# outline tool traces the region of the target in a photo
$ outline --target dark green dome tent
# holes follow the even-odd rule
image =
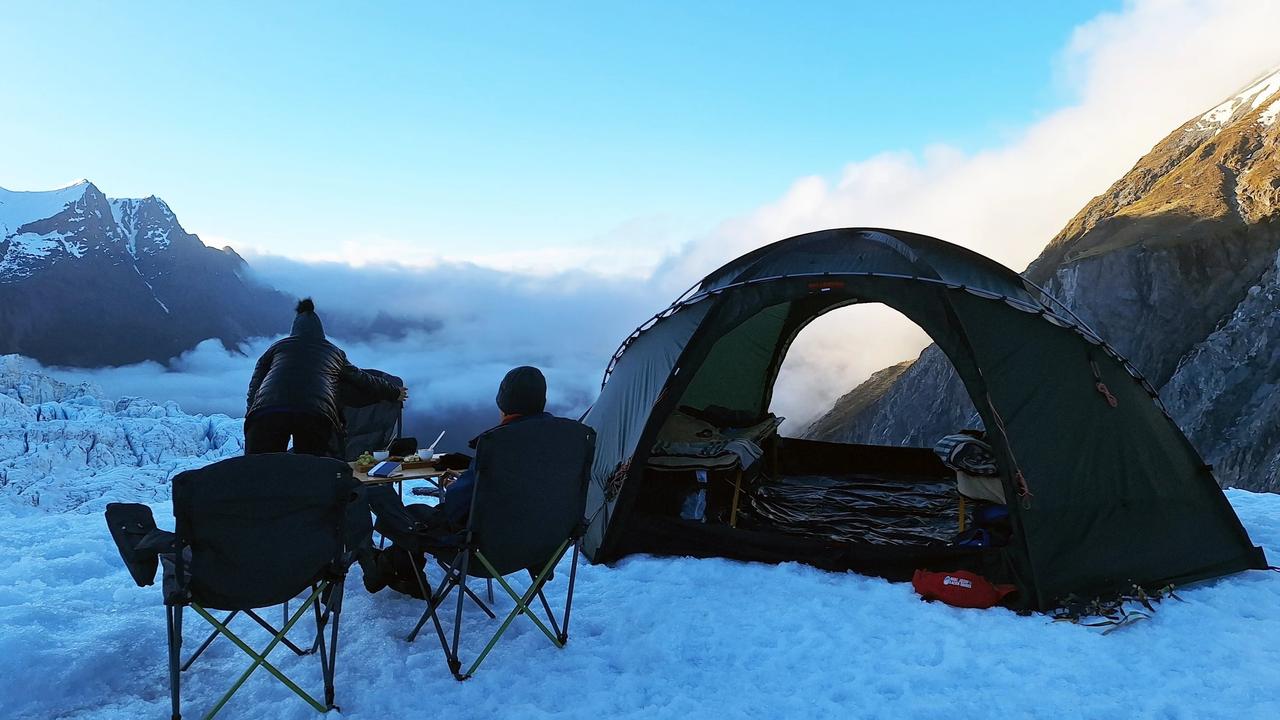
[[[721,267],[629,336],[610,362],[600,396],[583,419],[598,432],[584,549],[593,562],[608,562],[631,553],[724,557],[772,562],[791,560],[901,579],[918,567],[942,570],[973,569],[1017,585],[1021,607],[1048,610],[1069,593],[1092,596],[1190,582],[1266,566],[1207,467],[1139,372],[1067,309],[1017,273],[981,255],[931,237],[887,229],[835,229],[796,236],[755,250]],[[985,427],[999,467],[1013,527],[1012,541],[1002,548],[902,547],[826,540],[680,519],[645,511],[637,500],[651,483],[650,451],[661,428],[678,408],[725,408],[748,416],[765,417],[779,368],[791,341],[808,322],[833,309],[856,303],[881,303],[900,312],[927,332],[955,367]],[[845,445],[781,438],[774,450],[782,467],[831,462],[874,472],[915,471],[937,462],[928,449]]]

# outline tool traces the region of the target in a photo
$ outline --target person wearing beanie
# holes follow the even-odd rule
[[[541,370],[531,366],[522,366],[513,369],[506,374],[500,384],[496,398],[496,403],[500,412],[500,421],[498,427],[525,420],[551,416],[545,410],[547,385]],[[475,483],[474,469],[468,469],[459,475],[447,488],[439,507],[445,518],[455,527],[465,527],[469,513]],[[469,446],[475,450],[476,439],[471,439]]]
[[[285,452],[292,437],[294,452],[328,456],[340,447],[344,429],[339,399],[341,391],[352,390],[382,400],[403,402],[407,397],[407,391],[383,379],[362,371],[350,363],[342,350],[326,339],[321,321],[310,297],[297,303],[290,335],[271,345],[257,362],[248,390],[245,423],[245,454]]]
[[[518,417],[542,414],[544,412],[546,400],[546,380],[539,369],[529,366],[520,366],[509,371],[500,383],[496,398],[496,403],[502,415],[502,425]]]
[[[384,533],[395,542],[394,528],[415,528],[429,532],[439,532],[443,539],[467,525],[475,487],[475,470],[467,469],[451,483],[446,482],[441,502],[435,506],[416,504],[406,507],[397,494],[387,485],[368,488],[369,504],[379,519],[379,528],[388,528]],[[500,383],[496,398],[500,419],[497,427],[552,416],[545,411],[547,385],[542,372],[535,367],[523,366],[510,370]],[[402,569],[396,568],[395,559],[405,552],[394,545],[379,554],[382,575],[388,578],[393,586],[404,591],[412,591],[416,586],[415,579],[400,577]],[[478,437],[468,443],[473,450],[477,444]],[[376,592],[371,584],[365,583],[370,592]]]

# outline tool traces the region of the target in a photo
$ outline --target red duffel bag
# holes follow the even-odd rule
[[[954,607],[971,608],[989,608],[998,604],[1003,598],[1016,590],[1014,585],[994,584],[978,574],[967,571],[937,572],[916,570],[912,582],[914,590],[926,600],[939,600]]]

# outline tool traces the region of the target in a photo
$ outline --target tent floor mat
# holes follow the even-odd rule
[[[875,545],[870,543],[840,542],[759,529],[732,528],[726,525],[702,523],[655,515],[636,513],[630,518],[619,549],[619,556],[635,553],[703,558],[718,557],[739,560],[771,563],[800,562],[830,571],[851,571],[896,581],[909,581],[915,569],[944,570],[970,570],[989,573],[992,567],[1003,565],[1002,550],[928,546]]]
[[[788,534],[846,543],[863,543],[881,546],[935,546],[948,544],[959,530],[959,514],[954,480],[931,477],[886,477],[861,473],[826,473],[779,477],[758,487],[751,495],[751,525],[759,529],[769,529]]]

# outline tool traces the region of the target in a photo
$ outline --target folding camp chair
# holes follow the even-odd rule
[[[340,388],[339,403],[343,418],[343,432],[334,441],[339,445],[332,451],[333,457],[343,457],[347,462],[354,461],[362,452],[386,449],[392,441],[400,437],[403,430],[403,403],[398,400],[382,400],[356,387],[344,385]],[[366,373],[389,382],[398,387],[404,387],[403,379],[375,369],[364,369]]]
[[[262,667],[319,712],[333,709],[337,643],[345,577],[352,558],[350,537],[358,537],[369,517],[362,489],[345,463],[332,459],[280,453],[231,458],[198,470],[184,472],[173,478],[173,500],[176,529],[160,557],[164,565],[164,600],[166,609],[172,718],[180,718],[180,676],[218,635],[223,635],[254,661],[203,717],[213,718],[256,670]],[[324,682],[324,702],[317,701],[268,660],[270,653],[282,643],[297,655],[319,654]],[[183,615],[188,606],[215,629],[185,662],[181,661]],[[271,641],[259,652],[230,630],[228,623],[236,614],[245,614],[273,635]],[[310,612],[316,625],[316,638],[306,650],[290,641],[286,635]],[[283,626],[277,629],[255,611],[281,604],[287,606]],[[109,506],[108,523],[121,516],[121,507],[136,514],[146,506]],[[290,614],[287,602],[303,593],[306,599]],[[121,548],[131,572],[138,564]],[[212,615],[212,610],[231,611],[222,620]],[[155,531],[141,544],[154,546]],[[135,570],[139,586],[146,583]]]
[[[446,574],[434,590],[424,581],[423,592],[428,598],[428,606],[407,639],[412,641],[427,622],[431,620],[454,678],[462,681],[473,675],[517,616],[525,614],[556,647],[563,647],[567,641],[580,538],[586,526],[583,518],[589,472],[594,453],[595,434],[591,428],[572,420],[548,417],[525,420],[490,430],[477,439],[476,482],[468,524],[456,542],[430,548]],[[468,576],[495,580],[516,604],[464,673],[459,653],[463,604],[466,597],[484,606],[465,586]],[[571,547],[572,555],[563,614],[558,623],[543,590],[555,568]],[[450,644],[437,612],[454,589],[459,589]],[[532,582],[522,594],[515,591],[506,576],[525,571]],[[536,598],[545,614],[546,624],[530,606]]]

